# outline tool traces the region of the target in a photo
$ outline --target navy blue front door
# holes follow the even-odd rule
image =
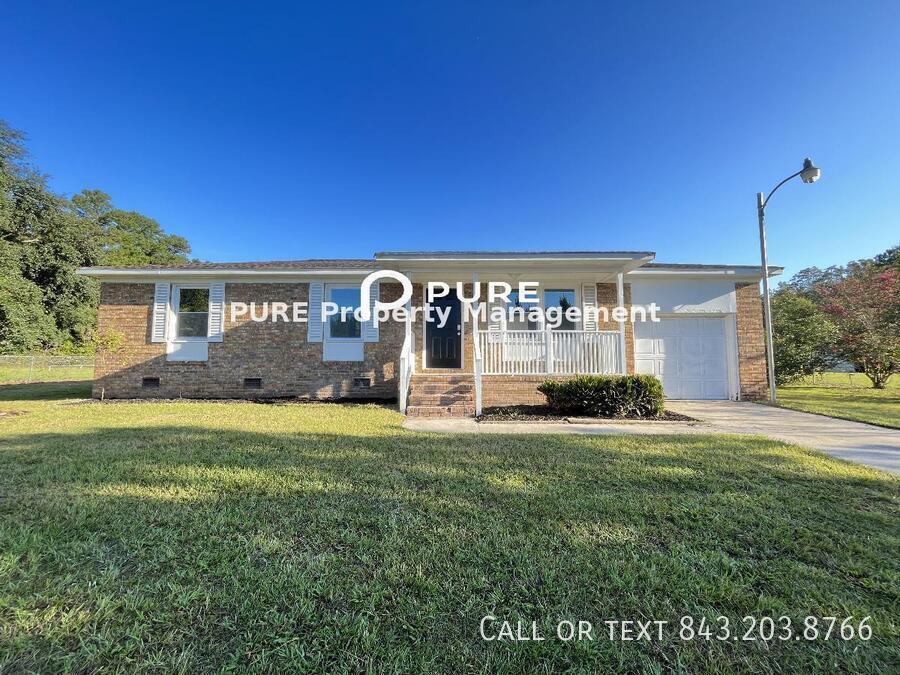
[[[431,368],[460,368],[462,364],[462,326],[461,303],[457,297],[449,296],[435,299],[429,304],[433,309],[432,320],[425,323],[426,367]],[[449,311],[445,324],[441,326],[439,317],[447,312],[448,307]],[[441,315],[437,313],[436,309],[440,309]]]

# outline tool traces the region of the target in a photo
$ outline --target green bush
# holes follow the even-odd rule
[[[654,418],[662,414],[664,397],[662,385],[656,377],[649,375],[631,375],[595,376],[587,375],[559,381],[555,380],[546,380],[537,389],[545,395],[549,407],[555,412],[562,414],[616,418],[625,417]]]

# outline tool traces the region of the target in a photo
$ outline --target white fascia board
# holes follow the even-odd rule
[[[593,262],[608,261],[612,262],[625,261],[639,261],[646,262],[654,259],[654,254],[639,253],[633,254],[601,254],[577,253],[541,254],[537,253],[507,254],[454,254],[421,255],[413,254],[391,254],[377,256],[375,260],[379,263],[389,262],[396,263],[437,263],[460,264],[477,264],[494,262],[503,263],[540,262],[565,262],[580,261]]]
[[[627,278],[667,278],[688,279],[692,278],[699,279],[728,279],[734,281],[759,281],[763,278],[761,273],[751,268],[741,269],[680,270],[644,269],[640,268],[626,273]],[[784,268],[769,268],[769,278],[782,274]]]
[[[238,280],[246,282],[263,282],[275,280],[284,282],[295,280],[332,278],[351,279],[362,279],[374,270],[362,269],[345,270],[329,269],[301,270],[259,270],[225,269],[184,270],[174,269],[145,270],[137,269],[94,268],[78,268],[75,274],[92,277],[111,282],[128,282],[155,281],[161,279],[197,279]]]

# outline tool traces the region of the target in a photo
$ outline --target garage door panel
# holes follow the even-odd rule
[[[695,359],[683,359],[679,361],[678,372],[679,376],[686,379],[697,378],[702,378],[704,370],[704,366],[703,362]]]
[[[699,399],[704,398],[704,391],[703,382],[699,380],[682,380],[680,384],[680,393],[679,398],[690,399]]]
[[[728,394],[727,381],[723,380],[717,381],[708,381],[704,381],[704,385],[702,398],[707,399],[724,399],[728,398]]]
[[[719,317],[669,317],[657,322],[636,323],[635,328],[635,371],[644,374],[654,374],[661,378],[666,397],[673,399],[727,399],[729,395],[725,321]]]
[[[656,353],[655,346],[655,340],[651,338],[635,338],[635,356],[642,356],[646,355],[651,356]]]
[[[679,354],[681,338],[676,336],[666,336],[657,340],[658,353],[661,355],[674,354]]]
[[[724,337],[725,331],[724,321],[717,319],[705,319],[703,320],[699,320],[699,329],[698,334],[702,336],[720,337]]]
[[[724,354],[725,350],[725,346],[723,336],[717,336],[713,337],[701,337],[697,338],[697,342],[700,346],[701,353],[705,355],[718,357]]]
[[[684,356],[696,358],[703,354],[703,346],[698,338],[681,337],[679,340],[677,353]]]

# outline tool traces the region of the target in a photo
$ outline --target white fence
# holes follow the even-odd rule
[[[534,331],[514,330],[481,332],[478,337],[483,361],[483,374],[488,375],[612,374],[620,372],[620,344],[618,331],[590,331],[556,330]]]
[[[22,356],[0,356],[0,383],[21,383],[91,379],[93,375],[94,358],[90,356],[66,356],[24,355]]]

